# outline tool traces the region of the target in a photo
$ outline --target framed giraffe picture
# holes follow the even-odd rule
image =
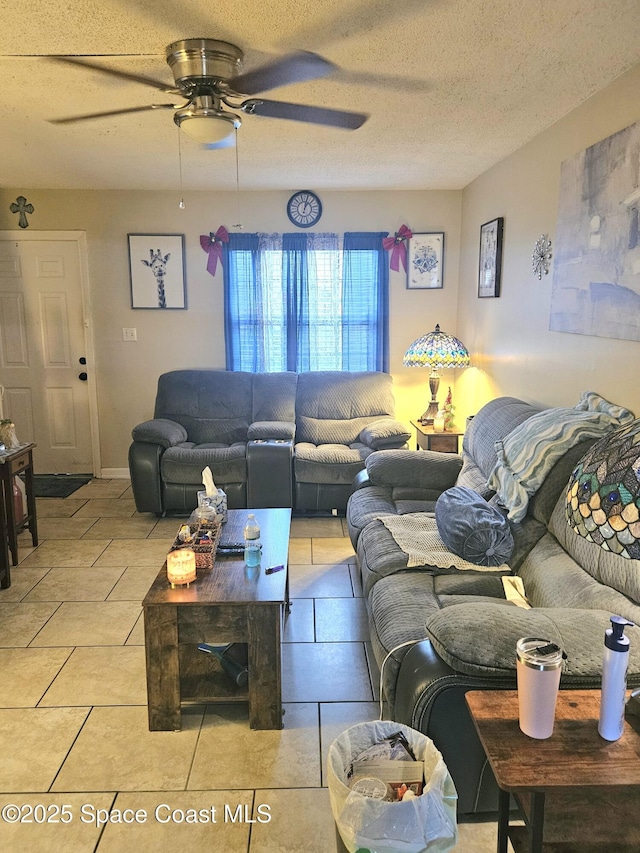
[[[128,234],[131,293],[131,308],[136,309],[187,309],[186,288],[184,235],[174,234]]]

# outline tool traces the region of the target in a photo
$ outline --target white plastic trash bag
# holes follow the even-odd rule
[[[328,784],[332,811],[339,833],[349,853],[365,850],[375,853],[443,853],[453,848],[457,841],[456,807],[457,795],[453,781],[441,755],[429,738],[413,729],[392,721],[374,721],[356,725],[346,730],[330,746],[328,761]],[[350,763],[366,749],[399,731],[403,732],[417,759],[425,762],[425,781],[423,793],[414,799],[395,802],[373,799],[350,789],[347,784],[347,773]]]

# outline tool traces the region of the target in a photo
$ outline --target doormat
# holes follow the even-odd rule
[[[69,496],[92,479],[92,475],[69,475],[63,474],[41,475],[34,475],[34,491],[35,497],[48,497],[65,498]]]

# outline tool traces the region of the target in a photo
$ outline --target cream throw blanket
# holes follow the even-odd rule
[[[463,570],[486,571],[511,571],[508,565],[484,567],[467,561],[447,549],[439,535],[434,513],[419,512],[402,515],[379,516],[378,518],[389,531],[400,549],[408,554],[407,567],[427,565],[445,569],[452,568]]]

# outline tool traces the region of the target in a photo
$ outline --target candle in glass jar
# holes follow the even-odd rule
[[[180,549],[170,552],[167,556],[167,577],[173,589],[177,585],[187,585],[196,580],[196,567],[195,554],[192,549]]]
[[[445,416],[444,411],[439,410],[434,418],[433,424],[433,428],[434,432],[439,433],[444,432]]]

